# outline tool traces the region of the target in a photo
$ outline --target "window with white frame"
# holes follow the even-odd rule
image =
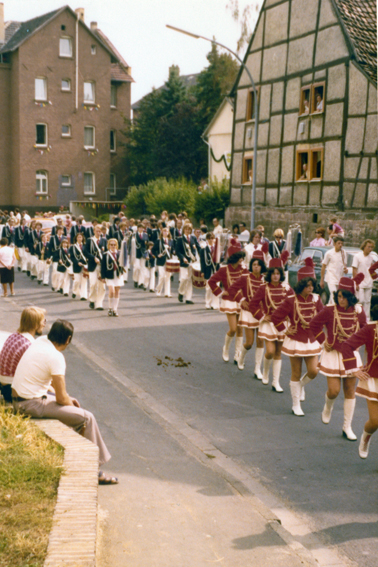
[[[61,84],[61,90],[64,91],[71,91],[71,80],[69,79],[62,79]]]
[[[72,57],[72,39],[69,37],[61,37],[59,40],[59,55],[62,57]]]
[[[110,195],[116,195],[116,176],[114,173],[110,173]]]
[[[47,99],[47,82],[46,78],[45,78],[40,77],[35,79],[35,100],[42,101],[46,101]]]
[[[90,103],[94,104],[95,102],[95,83],[93,82],[84,82],[84,102],[86,103]]]
[[[95,146],[95,128],[92,126],[85,126],[84,129],[84,145],[85,149],[93,149]]]
[[[94,55],[96,54],[96,45],[91,45],[91,54]]]
[[[71,137],[71,126],[67,124],[66,125],[62,125],[62,128],[61,133],[62,137]]]
[[[116,152],[116,131],[114,130],[110,130],[110,152]]]
[[[95,193],[95,177],[94,173],[90,172],[85,172],[84,175],[84,194],[86,195]]]
[[[45,124],[36,124],[36,146],[42,147],[46,147],[47,145],[47,125]]]
[[[46,171],[42,170],[38,170],[36,173],[36,193],[41,194],[47,194],[48,192],[48,175]]]
[[[69,175],[62,175],[61,178],[61,186],[71,186],[71,176]]]
[[[111,97],[110,106],[114,108],[116,108],[117,104],[117,89],[116,85],[111,84]]]

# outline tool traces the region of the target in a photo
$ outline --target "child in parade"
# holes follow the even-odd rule
[[[157,296],[159,297],[162,295],[164,286],[164,293],[165,297],[171,297],[171,274],[166,271],[166,263],[172,256],[173,241],[169,238],[170,234],[168,227],[163,227],[163,223],[158,220],[158,224],[161,228],[161,236],[156,241],[153,247],[152,252],[156,258],[156,262],[158,269],[158,276],[159,276],[157,288]]]
[[[340,391],[342,382],[344,393],[344,413],[343,436],[350,441],[357,441],[351,426],[356,403],[355,394],[356,377],[347,376],[342,359],[341,348],[343,343],[360,329],[366,325],[366,315],[361,305],[357,303],[356,288],[363,280],[364,275],[360,273],[353,279],[341,277],[338,288],[334,293],[334,304],[326,306],[323,310],[318,313],[310,323],[310,329],[318,343],[325,343],[320,359],[319,372],[327,377],[328,390],[325,395],[325,403],[322,415],[322,421],[326,424],[330,423],[334,403]],[[361,355],[357,352],[353,354],[356,358],[358,367],[362,368]],[[327,331],[327,336],[322,332],[325,326]]]
[[[221,266],[217,272],[212,275],[208,282],[210,288],[215,296],[221,296],[220,301],[220,312],[226,313],[229,329],[225,337],[225,341],[222,352],[222,357],[225,362],[229,362],[229,350],[232,339],[236,334],[235,345],[234,363],[237,363],[241,347],[243,343],[243,329],[238,326],[240,307],[237,302],[230,299],[228,291],[235,281],[236,281],[244,274],[248,275],[248,270],[243,265],[243,261],[246,253],[242,251],[240,243],[232,237],[227,251],[228,257],[226,266]]]
[[[265,340],[265,352],[262,383],[265,385],[269,385],[269,373],[271,365],[273,377],[272,386],[272,390],[278,393],[284,392],[279,382],[282,364],[281,355],[281,350],[285,335],[283,331],[279,332],[271,321],[271,316],[288,296],[294,293],[292,289],[285,281],[284,267],[288,259],[289,254],[287,251],[283,251],[280,258],[274,258],[270,260],[268,269],[265,275],[265,284],[259,287],[249,303],[249,309],[255,319],[260,321],[258,336],[260,341]]]
[[[323,309],[323,305],[318,294],[314,293],[317,287],[313,263],[311,258],[306,258],[304,267],[300,268],[297,274],[298,282],[294,289],[294,293],[289,295],[271,315],[271,321],[280,333],[285,332],[285,319],[289,317],[289,324],[282,347],[282,352],[290,357],[291,367],[291,377],[290,386],[292,401],[292,412],[296,417],[304,415],[299,401],[303,401],[302,387],[317,376],[318,356],[322,350],[310,329],[310,323],[314,316]],[[301,380],[301,371],[303,359],[305,362],[307,371]]]
[[[49,283],[50,269],[51,261],[49,247],[47,241],[47,235],[42,233],[41,240],[37,245],[36,250],[36,255],[38,259],[37,268],[37,275],[38,283],[48,287]]]
[[[201,274],[206,281],[205,301],[205,305],[206,309],[219,309],[219,298],[213,295],[212,291],[209,285],[208,281],[215,272],[216,270],[216,266],[213,259],[213,251],[215,243],[215,235],[211,232],[207,232],[205,239],[205,244],[199,250],[200,262],[201,270]]]
[[[101,263],[101,278],[105,281],[108,288],[108,295],[109,305],[108,316],[118,317],[118,308],[120,296],[120,289],[124,284],[123,276],[124,268],[119,264],[120,254],[118,248],[118,241],[114,238],[110,238],[108,241],[108,250],[103,255]]]
[[[87,300],[88,296],[88,282],[89,276],[87,263],[87,259],[84,253],[85,238],[82,232],[77,232],[74,238],[74,244],[70,246],[69,253],[73,266],[74,282],[72,290],[72,298],[76,298],[79,293],[81,301]]]
[[[153,248],[154,244],[151,240],[147,244],[146,258],[145,263],[144,274],[145,272],[144,286],[147,291],[148,288],[150,292],[153,293],[155,292],[155,281],[156,259],[153,253]]]
[[[240,306],[240,311],[238,323],[238,327],[245,330],[245,344],[240,346],[240,352],[237,362],[239,370],[244,370],[246,354],[252,347],[256,331],[256,342],[255,365],[254,376],[258,379],[262,379],[261,368],[261,364],[263,353],[263,342],[258,336],[259,321],[253,317],[249,307],[250,302],[257,291],[264,283],[263,275],[266,271],[266,266],[263,259],[264,258],[262,250],[256,249],[253,253],[250,263],[250,272],[245,273],[237,280],[233,283],[228,292],[231,301],[236,301]]]
[[[67,238],[63,238],[61,245],[58,252],[58,264],[57,271],[58,275],[57,280],[57,291],[67,297],[69,294],[70,285],[70,281],[73,276],[72,267],[72,263],[70,259],[68,242]]]

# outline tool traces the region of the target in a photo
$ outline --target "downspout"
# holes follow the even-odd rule
[[[78,83],[79,67],[78,63],[79,49],[79,41],[78,37],[79,27],[79,14],[77,14],[76,27],[76,43],[75,64],[75,71],[76,79],[75,81],[76,85],[75,100],[75,104],[76,112],[78,109]]]

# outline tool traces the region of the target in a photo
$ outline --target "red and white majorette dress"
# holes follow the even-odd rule
[[[208,284],[215,296],[221,296],[219,311],[228,314],[239,314],[240,310],[240,307],[237,301],[232,300],[229,295],[229,290],[232,286],[243,274],[247,274],[249,273],[247,269],[241,265],[239,265],[234,269],[231,264],[225,266],[221,266],[218,271],[214,273],[208,281]],[[228,250],[228,257],[231,257],[235,253],[241,251],[241,244],[234,240],[231,240]]]
[[[378,321],[373,321],[368,323],[354,335],[341,344],[341,349],[345,370],[348,375],[359,369],[358,365],[359,361],[355,355],[358,348],[364,345],[366,346],[367,359],[367,363],[364,367],[364,371],[371,377],[367,381],[363,380],[359,380],[356,390],[356,395],[378,403]]]
[[[272,312],[271,319],[272,323],[276,326],[278,333],[286,332],[282,348],[282,352],[288,356],[293,357],[305,357],[314,356],[320,354],[321,348],[310,329],[310,323],[314,316],[323,309],[323,305],[319,295],[314,293],[310,294],[305,298],[300,294],[293,293],[288,295],[276,311]],[[306,277],[315,277],[313,265],[311,258],[306,258],[306,266],[297,271],[298,281]],[[289,326],[285,332],[285,319],[289,318]]]
[[[260,287],[264,285],[264,279],[261,273],[259,277],[257,277],[251,272],[247,271],[237,280],[231,286],[228,291],[229,296],[231,301],[237,302],[239,305],[244,299],[249,303],[257,292]],[[255,318],[250,310],[246,310],[240,307],[240,313],[238,322],[238,326],[254,329],[259,327],[259,320]],[[260,259],[263,261],[264,256],[262,250],[255,250],[252,257],[251,262],[255,259]]]
[[[342,344],[366,325],[366,315],[361,304],[356,304],[345,309],[337,305],[328,305],[319,313],[314,318],[310,324],[310,328],[316,340],[320,343],[332,348],[332,351],[323,350],[320,358],[320,365],[319,372],[328,377],[346,378],[347,374],[343,362],[342,351],[341,353]],[[350,291],[354,296],[356,291],[355,284],[359,285],[363,279],[363,274],[358,274],[354,279],[342,277],[337,290],[345,290]],[[360,355],[356,350],[354,355],[358,369],[362,367],[362,363]],[[324,326],[327,330],[327,337],[323,331]]]
[[[250,310],[254,318],[260,321],[258,334],[259,338],[270,341],[284,341],[287,322],[284,321],[285,328],[280,332],[271,321],[262,321],[266,316],[270,316],[276,311],[286,298],[294,293],[293,289],[285,282],[279,282],[277,286],[271,283],[266,283],[258,289],[250,303]],[[289,254],[287,251],[283,251],[280,258],[272,258],[269,263],[269,268],[282,267],[286,264]]]

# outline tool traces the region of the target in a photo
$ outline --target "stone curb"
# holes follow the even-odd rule
[[[48,436],[61,445],[64,449],[64,469],[59,483],[57,500],[54,513],[52,529],[50,533],[47,554],[44,564],[45,567],[96,567],[96,548],[97,526],[99,453],[97,446],[57,420],[31,420]]]

